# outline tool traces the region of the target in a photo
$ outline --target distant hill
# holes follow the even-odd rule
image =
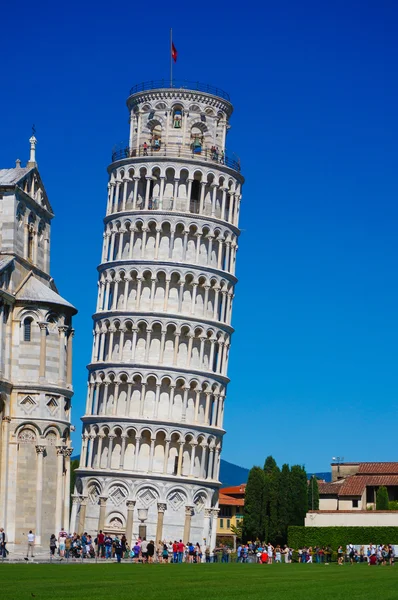
[[[248,478],[249,473],[249,469],[242,467],[221,459],[220,472],[220,479],[223,487],[233,486],[238,485],[242,483],[246,483]],[[331,472],[323,472],[321,473],[315,473],[315,476],[320,479],[324,479],[325,481],[330,482],[331,480]],[[80,455],[72,456],[72,459],[80,459]],[[310,477],[314,474],[308,472],[308,477]]]
[[[316,473],[307,473],[308,478],[312,477],[314,475],[319,479],[324,480],[327,482],[331,482],[331,472],[320,472]]]
[[[248,478],[249,473],[249,469],[235,465],[226,461],[221,458],[220,475],[220,479],[222,483],[223,487],[238,485],[242,483],[246,483]],[[331,472],[320,472],[318,473],[307,473],[309,479],[313,474],[319,479],[329,482],[331,481]]]
[[[222,482],[222,486],[225,487],[238,485],[242,483],[246,483],[248,478],[249,469],[236,465],[221,459],[220,470],[220,481]]]

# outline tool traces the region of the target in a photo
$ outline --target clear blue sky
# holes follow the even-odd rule
[[[350,460],[398,460],[396,441],[398,388],[397,173],[397,4],[393,1],[301,1],[232,3],[223,1],[206,9],[206,4],[70,2],[58,4],[21,1],[3,5],[1,21],[0,168],[11,167],[17,157],[26,162],[32,122],[37,128],[39,167],[57,218],[53,220],[52,271],[61,294],[77,306],[74,372],[75,393],[73,419],[77,429],[73,446],[80,448],[80,420],[86,393],[86,369],[92,346],[92,324],[106,200],[107,168],[113,145],[128,137],[128,117],[125,101],[131,86],[144,80],[169,77],[169,29],[172,25],[178,57],[174,76],[213,84],[229,91],[235,108],[227,149],[240,155],[245,178],[238,263],[238,282],[233,315],[234,334],[229,373],[232,380],[228,390],[223,458],[248,467],[272,453],[279,462],[303,462],[309,470],[326,470],[334,454]]]

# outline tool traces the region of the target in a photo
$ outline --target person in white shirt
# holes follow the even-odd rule
[[[27,537],[28,540],[27,555],[25,560],[28,560],[29,556],[29,551],[30,551],[32,559],[34,557],[34,553],[35,540],[35,536],[32,531],[33,530],[30,530]]]

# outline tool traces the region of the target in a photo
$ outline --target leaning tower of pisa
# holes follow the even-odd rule
[[[95,532],[100,529],[112,533],[125,534],[130,542],[139,536],[159,540],[181,539],[214,547],[218,509],[219,474],[230,345],[232,304],[236,281],[235,272],[242,178],[239,160],[226,154],[226,137],[233,108],[226,93],[219,89],[199,84],[152,82],[133,87],[127,101],[130,118],[130,139],[114,150],[109,168],[108,196],[98,286],[98,299],[94,320],[94,341],[89,373],[87,402],[83,423],[82,447],[72,511],[71,530]]]

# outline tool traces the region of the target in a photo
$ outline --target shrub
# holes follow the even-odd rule
[[[376,544],[398,544],[398,527],[364,527],[314,527],[290,526],[288,529],[288,545],[292,548],[296,549],[304,547],[325,546],[329,546],[336,551],[340,544],[345,548],[347,544],[363,545],[371,543]]]
[[[385,486],[381,486],[378,490],[376,496],[376,510],[388,510],[389,508],[389,501],[387,488]]]

